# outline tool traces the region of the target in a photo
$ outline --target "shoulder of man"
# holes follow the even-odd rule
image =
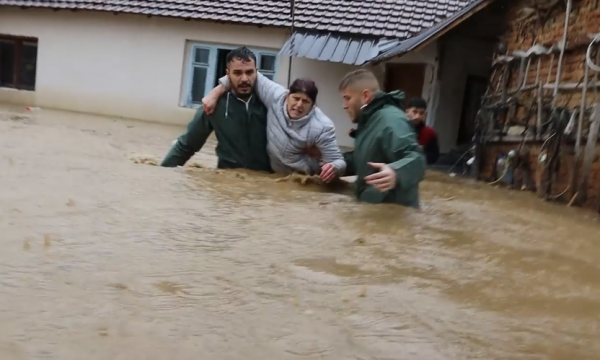
[[[422,132],[429,138],[433,138],[437,136],[436,132],[434,128],[426,125],[425,127],[424,125]]]
[[[378,116],[380,125],[387,128],[391,128],[396,130],[409,131],[414,131],[413,127],[409,121],[404,111],[396,106],[389,104],[374,112],[374,116]]]

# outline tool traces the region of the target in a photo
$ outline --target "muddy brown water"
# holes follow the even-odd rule
[[[415,211],[393,206],[357,205],[343,188],[329,192],[316,185],[281,182],[257,174],[199,169],[168,169],[134,163],[133,159],[162,156],[182,129],[178,128],[42,110],[32,114],[5,107],[0,115],[0,359],[89,359],[263,359],[600,359],[600,224],[592,213],[546,204],[527,194],[496,189],[480,183],[452,179],[441,173],[429,173],[422,187],[422,211]],[[208,167],[215,165],[212,142],[193,161]]]

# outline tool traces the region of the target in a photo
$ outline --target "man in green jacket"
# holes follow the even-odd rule
[[[254,94],[253,90],[257,74],[255,54],[244,46],[230,52],[226,58],[227,72],[231,85],[232,90],[221,97],[217,103],[211,115],[207,115],[201,106],[197,111],[192,121],[188,124],[186,133],[180,136],[160,165],[166,167],[182,166],[197,152],[202,148],[210,134],[215,131],[218,142],[216,149],[218,160],[218,168],[226,169],[243,168],[252,170],[272,172],[267,151],[266,122],[267,124],[266,108]]]
[[[405,95],[401,92],[385,93],[381,91],[378,81],[373,73],[362,68],[347,74],[341,81],[339,89],[343,97],[344,108],[356,126],[354,151],[345,153],[344,157],[347,164],[346,176],[357,175],[355,193],[358,200],[370,203],[395,203],[415,208],[419,208],[419,183],[424,177],[426,165],[425,158],[417,142],[416,135],[401,106]]]

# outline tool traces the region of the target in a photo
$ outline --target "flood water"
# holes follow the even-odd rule
[[[441,173],[429,173],[422,187],[422,211],[392,206],[357,205],[344,189],[328,193],[319,186],[282,182],[257,174],[199,169],[169,169],[133,163],[132,159],[163,156],[182,128],[130,122],[43,110],[31,115],[5,107],[0,115],[0,350],[1,360],[24,359],[93,360],[98,359],[259,360],[316,359],[427,359],[599,359],[600,354],[600,224],[593,213],[542,202],[529,194],[497,189],[482,183],[453,179]],[[215,165],[213,141],[193,161],[209,167]]]

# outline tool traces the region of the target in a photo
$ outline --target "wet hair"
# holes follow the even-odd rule
[[[240,60],[244,62],[246,62],[253,61],[256,65],[256,56],[251,50],[244,46],[245,47],[241,47],[234,49],[227,54],[226,59],[226,64],[229,65],[232,61],[236,60]]]
[[[408,103],[408,108],[427,109],[427,103],[424,99],[416,97],[415,98],[411,98],[409,102]]]
[[[339,85],[339,90],[342,91],[350,86],[354,86],[359,84],[373,91],[376,91],[380,89],[379,81],[377,79],[374,73],[366,69],[362,68],[351,72],[344,76]]]
[[[316,103],[318,93],[318,89],[314,81],[309,79],[299,78],[294,81],[289,88],[289,93],[292,94],[298,93],[302,93],[309,97],[313,103]]]

